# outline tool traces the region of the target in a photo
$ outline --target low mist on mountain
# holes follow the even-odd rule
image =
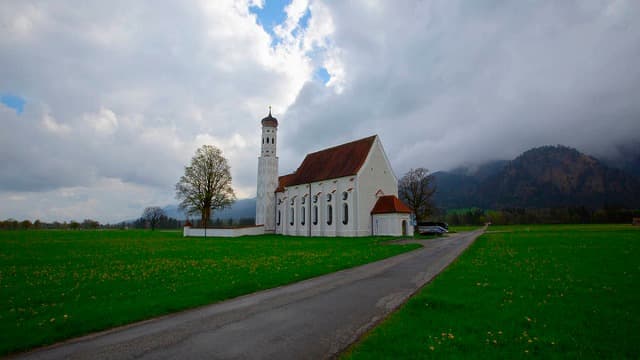
[[[493,161],[477,166],[455,168],[451,171],[434,173],[437,189],[435,200],[437,207],[448,209],[474,207],[498,209],[503,208],[542,208],[584,206],[591,208],[614,206],[629,208],[640,208],[640,179],[637,175],[640,171],[640,157],[629,149],[615,160],[602,161],[582,153],[575,149],[559,145],[538,147],[527,151],[511,161]]]

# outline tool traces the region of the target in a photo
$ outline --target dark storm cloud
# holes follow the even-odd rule
[[[573,2],[436,2],[384,2],[369,6],[356,2],[335,2],[330,5],[336,26],[335,45],[340,48],[346,72],[345,91],[339,94],[313,83],[305,87],[283,121],[296,122],[295,128],[281,130],[288,141],[295,143],[297,154],[373,133],[381,136],[396,171],[400,173],[411,167],[423,166],[436,170],[499,158],[509,158],[530,147],[548,144],[566,144],[591,153],[602,154],[614,151],[617,145],[638,139],[640,132],[640,62],[640,13],[638,2],[577,1]]]

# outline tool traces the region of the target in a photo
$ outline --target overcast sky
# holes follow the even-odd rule
[[[640,141],[640,1],[497,1],[341,1],[290,0],[278,1],[57,1],[3,0],[0,9],[0,218],[58,221],[93,219],[108,223],[138,217],[145,206],[176,204],[174,186],[197,147],[207,143],[220,147],[231,164],[234,187],[239,198],[254,197],[260,138],[260,122],[271,104],[279,123],[280,174],[294,171],[307,152],[378,133],[398,177],[412,167],[425,167],[434,171],[496,159],[509,159],[532,147],[549,144],[564,144],[596,156],[613,154],[617,145]]]

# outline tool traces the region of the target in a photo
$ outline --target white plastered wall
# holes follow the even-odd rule
[[[358,217],[357,222],[359,225],[356,236],[365,236],[373,234],[371,212],[378,198],[377,192],[381,191],[382,195],[398,195],[397,180],[382,146],[378,136],[376,137],[371,150],[357,176],[357,195],[355,208],[358,208]]]
[[[388,214],[376,214],[372,216],[373,228],[373,234],[376,236],[413,236],[413,227],[411,224],[411,219],[410,214],[398,213],[392,213]],[[403,233],[403,226],[407,227]]]
[[[325,236],[329,237],[340,236],[357,236],[357,222],[356,209],[354,205],[356,197],[356,176],[350,176],[341,178],[326,180],[309,184],[301,184],[288,187],[282,192],[278,193],[276,198],[277,208],[275,216],[277,221],[277,214],[280,210],[281,220],[276,232],[289,235],[310,236]],[[318,213],[317,223],[314,225],[314,209],[317,205]],[[328,209],[331,205],[332,219],[328,224]],[[344,211],[346,203],[348,213],[345,224]],[[291,208],[293,208],[294,218],[293,225],[291,219]],[[303,207],[305,218],[304,225],[302,221]],[[332,199],[326,198],[329,193]],[[317,202],[313,201],[317,195]],[[346,199],[343,198],[346,192]]]

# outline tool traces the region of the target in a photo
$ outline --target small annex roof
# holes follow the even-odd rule
[[[400,213],[412,213],[411,209],[399,199],[394,195],[386,195],[379,198],[371,212],[371,214],[377,214]]]
[[[308,154],[307,155],[300,166],[294,173],[279,177],[279,185],[277,191],[283,191],[285,186],[290,186],[304,184],[343,177],[352,175],[356,175],[364,163],[377,136],[377,134],[369,137],[358,140]]]

